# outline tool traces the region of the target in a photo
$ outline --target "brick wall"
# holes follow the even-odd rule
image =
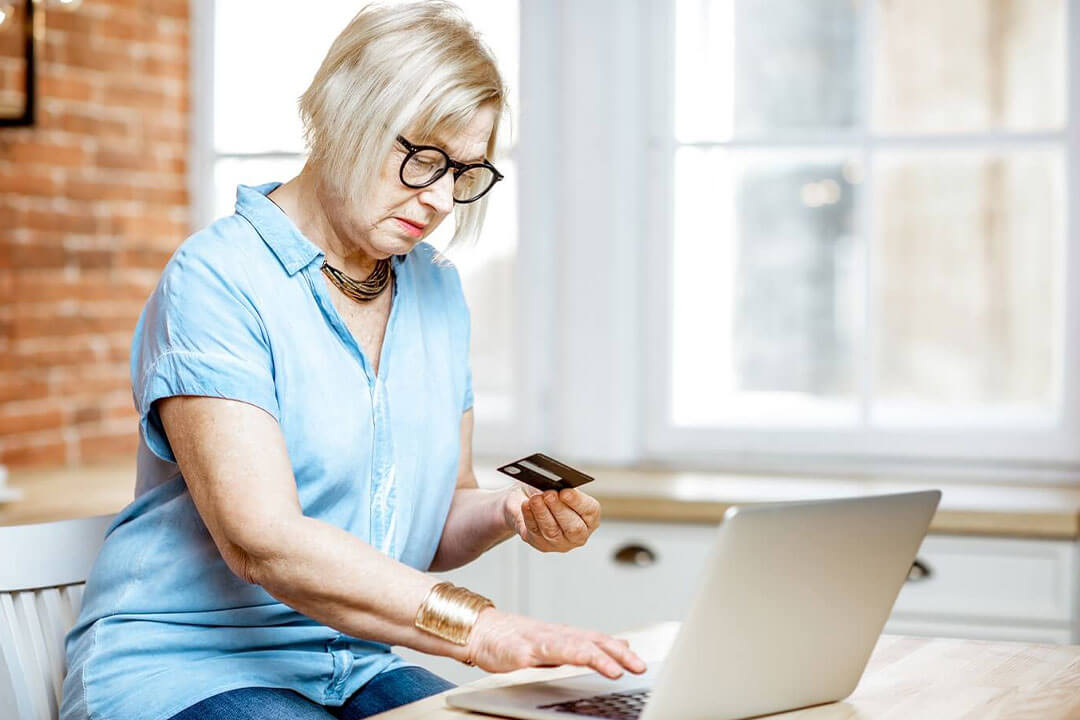
[[[131,337],[142,305],[172,251],[189,231],[187,180],[189,83],[188,78],[188,8],[186,0],[84,0],[75,12],[48,11],[44,46],[39,50],[38,123],[30,128],[0,128],[0,462],[10,467],[71,464],[133,458],[138,435],[127,364]]]

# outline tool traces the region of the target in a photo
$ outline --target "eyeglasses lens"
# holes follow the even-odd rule
[[[484,194],[495,181],[495,175],[489,168],[480,166],[470,168],[458,175],[454,185],[453,195],[455,200],[459,202],[467,202],[475,199]]]
[[[427,184],[446,167],[446,157],[434,150],[420,150],[411,154],[405,163],[402,174],[404,179],[407,183],[419,186]]]

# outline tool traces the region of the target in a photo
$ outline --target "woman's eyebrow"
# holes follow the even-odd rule
[[[452,158],[464,164],[478,164],[484,162],[486,159],[485,154],[478,158],[469,160],[462,160],[457,157],[447,148],[447,144],[437,139],[432,141],[437,147],[441,148]]]
[[[472,164],[477,164],[482,163],[485,159],[484,155],[478,158],[470,160],[457,160],[460,162],[467,165]],[[455,157],[452,154],[451,157]],[[446,152],[449,154],[449,151]]]

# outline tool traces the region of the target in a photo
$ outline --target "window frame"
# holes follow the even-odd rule
[[[671,300],[671,229],[674,146],[673,87],[674,8],[671,0],[520,0],[520,124],[517,148],[519,242],[514,281],[519,291],[515,301],[515,418],[509,424],[476,424],[476,456],[501,460],[542,450],[574,464],[642,465],[799,474],[872,473],[1017,482],[1080,483],[1080,374],[1069,370],[1080,361],[1080,126],[1080,0],[1068,0],[1066,219],[1062,285],[1062,424],[1047,432],[933,432],[843,430],[799,429],[677,428],[667,422]],[[192,58],[193,98],[191,186],[193,228],[203,227],[213,214],[212,192],[203,179],[213,176],[213,0],[192,0]],[[811,149],[856,145],[863,138],[798,138]],[[912,139],[892,138],[897,147],[915,145]],[[865,210],[858,221],[862,229],[869,217]],[[864,38],[858,52],[869,52]]]
[[[674,118],[674,1],[649,0],[650,27],[654,28],[656,44],[650,76],[650,234],[656,241],[647,245],[648,264],[658,269],[657,280],[646,285],[646,376],[666,381],[644,384],[648,411],[643,419],[643,458],[656,462],[730,468],[833,472],[837,471],[904,472],[1035,478],[1073,482],[1080,467],[1080,372],[1071,369],[1080,366],[1080,242],[1077,225],[1080,190],[1080,12],[1076,0],[1066,1],[1066,126],[1059,132],[908,136],[871,135],[869,107],[872,85],[871,41],[876,21],[876,2],[864,3],[857,52],[864,67],[859,102],[863,105],[862,126],[850,133],[806,134],[751,141],[696,144],[714,147],[795,150],[843,149],[861,159],[865,173],[855,218],[862,249],[863,316],[871,312],[874,285],[871,235],[873,167],[870,154],[879,149],[994,148],[1029,147],[1049,143],[1065,152],[1065,225],[1058,272],[1062,313],[1057,322],[1060,401],[1055,424],[1040,427],[934,428],[923,430],[868,426],[874,319],[866,318],[859,359],[859,426],[842,428],[781,426],[765,429],[734,426],[677,427],[669,420],[672,326],[674,165],[676,149],[688,144],[676,142]]]

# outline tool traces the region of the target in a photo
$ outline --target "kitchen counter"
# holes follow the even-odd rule
[[[720,522],[726,509],[734,504],[872,494],[937,487],[943,491],[942,503],[931,525],[931,533],[1054,539],[1080,539],[1080,487],[941,482],[925,483],[870,478],[836,479],[762,476],[696,472],[586,468],[597,480],[584,488],[601,501],[606,519],[705,524]],[[0,524],[19,524],[117,512],[132,500],[135,472],[133,462],[77,468],[12,471],[8,483],[22,494],[21,499],[0,505]],[[478,464],[477,474],[483,486],[498,486],[503,480],[491,465]]]
[[[930,528],[930,533],[1057,539],[1080,539],[1080,487],[962,483],[958,482],[917,482],[880,479],[829,479],[743,475],[694,472],[607,469],[588,470],[597,480],[585,488],[602,503],[605,517],[626,520],[685,523],[717,523],[730,506],[741,503],[821,498],[899,492],[935,488],[942,490],[942,500]]]

